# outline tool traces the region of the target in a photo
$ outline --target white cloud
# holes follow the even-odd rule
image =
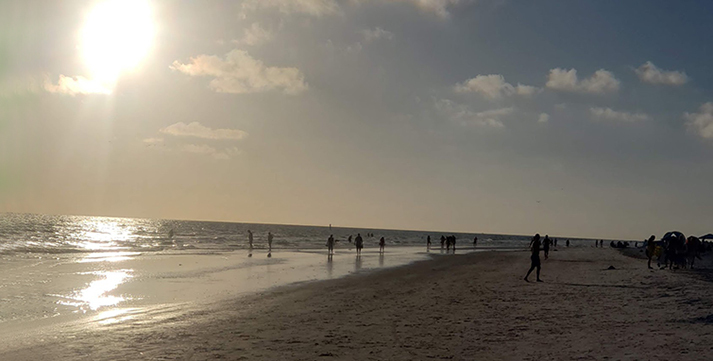
[[[466,105],[459,104],[447,99],[442,99],[436,102],[436,108],[447,115],[453,120],[457,121],[464,125],[474,125],[491,127],[496,128],[504,128],[504,125],[500,118],[510,115],[516,110],[512,107],[495,109],[479,112],[473,112]]]
[[[700,106],[698,113],[684,113],[684,117],[687,121],[687,126],[696,132],[701,137],[709,139],[713,139],[713,102],[707,102]]]
[[[335,0],[245,0],[242,5],[243,11],[254,11],[260,9],[276,9],[281,12],[287,14],[294,13],[298,13],[315,16],[320,16],[334,14],[339,11],[339,6]]]
[[[235,147],[227,148],[222,149],[224,150],[219,150],[213,147],[206,145],[187,144],[178,149],[184,152],[196,154],[209,156],[215,159],[220,160],[227,160],[232,158],[241,154],[241,151]]]
[[[237,129],[212,129],[204,126],[198,122],[194,122],[187,124],[179,122],[158,130],[162,133],[175,136],[188,137],[193,137],[216,140],[239,140],[247,137],[248,133]]]
[[[68,77],[60,74],[57,85],[54,84],[47,78],[44,84],[44,89],[51,93],[58,93],[71,95],[73,96],[77,94],[110,94],[111,90],[108,86],[98,81],[79,76],[75,77]]]
[[[476,92],[481,94],[490,99],[498,99],[507,96],[516,95],[530,96],[537,92],[538,88],[520,84],[514,86],[506,82],[505,81],[503,76],[498,74],[491,74],[489,75],[479,75],[474,78],[469,79],[462,83],[458,84],[454,88],[456,92]]]
[[[259,23],[255,22],[249,27],[245,29],[243,37],[240,39],[232,41],[236,44],[253,46],[262,44],[267,42],[271,40],[273,36],[273,33],[267,29],[263,28]]]
[[[574,69],[567,70],[559,68],[555,68],[550,70],[546,87],[557,90],[566,91],[599,94],[618,91],[620,85],[620,81],[614,77],[613,73],[603,69],[598,70],[589,78],[584,79],[580,81],[577,76],[577,71]]]
[[[170,68],[192,76],[206,76],[215,78],[210,82],[210,87],[217,92],[237,94],[266,92],[273,90],[281,90],[287,94],[298,94],[308,89],[308,86],[304,79],[304,75],[299,69],[292,67],[266,67],[262,61],[252,58],[246,51],[238,50],[231,50],[224,59],[214,55],[201,55],[191,58],[189,63],[185,64],[174,61]]]
[[[550,118],[549,114],[545,113],[541,113],[538,117],[538,123],[544,124],[545,123],[549,122]]]
[[[379,27],[372,29],[368,29],[362,30],[363,39],[365,43],[369,43],[376,40],[383,39],[387,39],[389,40],[393,39],[394,34],[391,32],[383,29]]]
[[[635,71],[641,81],[652,84],[675,85],[675,86],[685,84],[688,80],[688,76],[683,71],[666,71],[656,67],[652,62],[648,61],[638,68]]]
[[[464,2],[468,2],[471,0],[395,0],[398,1],[407,2],[413,4],[418,7],[423,11],[432,13],[442,18],[448,18],[450,15],[449,8],[460,3]],[[395,1],[393,0],[383,0],[386,1]]]
[[[144,143],[148,145],[159,145],[164,143],[164,139],[162,138],[145,138],[147,139],[143,139],[143,143]]]
[[[594,107],[590,109],[591,114],[597,118],[602,119],[619,121],[628,122],[632,122],[645,121],[650,119],[649,115],[642,113],[632,113],[612,110],[611,108]]]

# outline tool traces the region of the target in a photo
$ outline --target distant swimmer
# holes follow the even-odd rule
[[[478,239],[477,235],[475,238],[474,236],[473,244],[473,248],[476,248]]]
[[[531,250],[531,266],[524,279],[525,281],[529,282],[528,278],[531,272],[536,268],[537,282],[544,282],[540,278],[541,263],[539,258],[540,244],[541,246],[540,239],[540,235],[536,234],[532,239],[530,244]]]
[[[360,254],[363,247],[363,240],[359,232],[355,239],[355,243],[357,252],[357,254]]]
[[[381,237],[379,243],[380,249],[380,253],[382,253],[384,252],[385,244],[385,238],[383,237]]]
[[[333,254],[334,252],[334,247],[335,241],[333,235],[330,235],[330,236],[327,241],[328,252],[329,254]]]

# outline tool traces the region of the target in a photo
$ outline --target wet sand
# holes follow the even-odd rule
[[[153,322],[126,321],[119,327],[86,329],[49,338],[31,348],[0,352],[1,360],[196,360],[217,359],[240,360],[416,360],[439,359],[464,360],[604,360],[695,360],[708,359],[713,351],[713,296],[710,272],[647,270],[645,261],[625,256],[613,249],[583,248],[559,249],[543,262],[542,283],[526,283],[522,279],[530,264],[527,252],[499,252],[441,256],[406,266],[336,279],[283,287],[255,295],[237,298],[177,316]]]

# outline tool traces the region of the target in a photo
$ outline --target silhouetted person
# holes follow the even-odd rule
[[[352,243],[352,237],[353,236],[349,235],[348,240],[349,243]]]
[[[533,238],[530,244],[531,250],[531,266],[524,279],[525,281],[529,282],[528,278],[531,272],[536,268],[537,282],[544,282],[540,278],[541,264],[539,256],[540,246],[540,235],[536,234]]]
[[[567,240],[566,243],[566,247],[569,247],[570,245],[570,240]]]
[[[359,232],[355,239],[357,254],[360,254],[363,247],[363,240]]]
[[[473,248],[476,248],[478,239],[478,237],[474,237],[473,244]]]
[[[454,235],[450,236],[452,237],[452,242],[453,250],[455,253],[456,249],[456,236]]]
[[[431,243],[431,238],[429,234],[427,237],[427,249],[430,249]]]
[[[382,253],[384,252],[385,244],[385,238],[383,237],[381,237],[379,243],[380,249],[380,253]]]
[[[555,238],[553,244],[556,249],[558,241],[557,239],[556,239]]]
[[[253,233],[249,230],[248,231],[248,235],[249,247],[252,251],[253,247]]]
[[[329,254],[333,254],[334,252],[334,247],[335,241],[333,235],[330,235],[330,236],[327,241],[328,252]]]
[[[445,245],[446,239],[443,235],[442,235],[440,239],[441,243],[441,249],[443,250]]]
[[[547,237],[549,236],[547,234],[544,239],[542,245],[543,245],[543,249],[545,258],[546,261],[548,258],[551,240]]]
[[[268,245],[269,253],[271,253],[272,243],[273,240],[273,236],[271,232],[268,232]]]

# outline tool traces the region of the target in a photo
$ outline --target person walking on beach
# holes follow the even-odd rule
[[[249,231],[248,229],[248,235],[249,247],[252,251],[253,247],[253,234],[250,229]]]
[[[268,232],[268,243],[269,253],[271,253],[272,244],[273,238],[273,236],[271,232]]]
[[[363,240],[359,232],[355,239],[357,254],[360,254],[363,247]]]
[[[540,246],[541,245],[540,240],[540,235],[536,234],[533,238],[530,244],[531,250],[531,266],[524,279],[527,282],[529,282],[528,278],[531,272],[536,268],[537,282],[544,282],[540,278],[541,264],[539,256]]]
[[[476,237],[478,236],[474,237],[473,244],[473,248],[475,249],[477,245],[478,237]]]
[[[431,245],[431,238],[429,234],[427,237],[427,249],[430,249]]]
[[[570,246],[570,242],[569,238],[566,242],[566,247],[569,247]]]
[[[653,269],[651,265],[651,261],[654,255],[656,247],[654,240],[655,240],[655,236],[651,235],[649,239],[647,241],[646,251],[646,255],[648,258],[648,269]]]
[[[334,252],[334,247],[335,241],[333,235],[330,235],[327,241],[328,253],[330,255],[332,255]]]
[[[454,235],[450,236],[452,237],[452,241],[453,251],[455,254],[456,248],[456,236]]]
[[[442,235],[440,239],[441,243],[441,250],[443,250],[445,245],[446,239],[443,235]]]
[[[385,242],[385,238],[382,236],[380,239],[379,243],[380,249],[380,253],[384,254]]]
[[[549,255],[550,244],[551,240],[549,238],[547,234],[544,239],[542,244],[543,246],[543,248],[545,260],[547,260]]]

